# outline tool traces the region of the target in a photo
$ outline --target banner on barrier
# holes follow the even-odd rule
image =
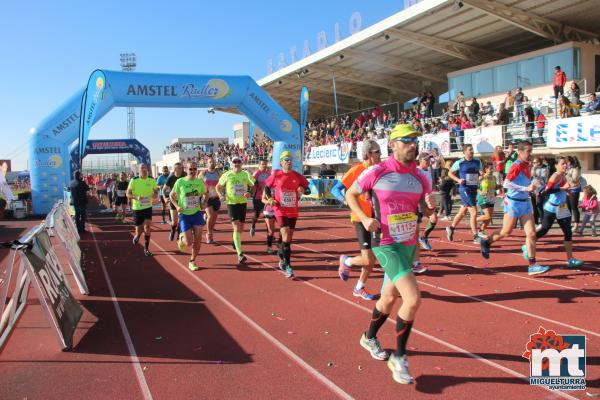
[[[489,154],[493,153],[496,146],[503,146],[503,126],[489,126],[485,127],[464,130],[464,143],[473,145],[474,152],[477,154]]]
[[[309,183],[310,195],[304,195],[304,197],[324,199],[335,199],[335,196],[331,192],[333,186],[340,180],[334,179],[316,179],[308,179]]]
[[[419,138],[419,151],[431,152],[435,148],[437,148],[439,153],[443,156],[450,156],[450,148],[449,131],[443,131],[436,134],[425,134]]]
[[[339,144],[320,146],[311,148],[310,153],[306,155],[306,160],[305,164],[312,165],[310,166],[325,164],[333,165],[340,164],[348,164],[350,160],[350,152],[353,144],[348,142],[344,142]]]
[[[74,332],[83,312],[81,307],[70,291],[59,261],[52,247],[49,235],[45,229],[41,229],[32,239],[32,247],[23,249],[24,259],[25,264],[33,278],[36,289],[40,301],[46,310],[65,348],[71,347]]]
[[[600,146],[600,115],[593,115],[589,116],[563,119],[548,120],[547,146],[550,148],[569,148],[596,147]]]
[[[378,139],[376,140],[380,147],[381,151],[381,159],[387,159],[389,155],[388,148],[388,141],[387,137],[382,139]],[[363,141],[356,143],[356,150],[357,158],[362,161],[362,151]]]

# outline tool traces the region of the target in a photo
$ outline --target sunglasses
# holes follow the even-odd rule
[[[400,138],[393,140],[395,141],[399,141],[405,144],[410,144],[418,142],[416,137],[402,137],[404,138]]]
[[[377,149],[375,150],[371,150],[370,153],[378,154],[381,153],[381,150]]]
[[[282,161],[288,162],[292,161],[292,158],[286,157],[282,159],[284,160]]]
[[[197,168],[188,168],[189,171],[197,171]]]
[[[241,161],[237,160],[232,162],[234,163],[232,164],[241,164]]]

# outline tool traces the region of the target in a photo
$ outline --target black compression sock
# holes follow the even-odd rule
[[[144,246],[147,251],[149,248],[150,240],[151,236],[149,235],[144,235],[145,242]]]
[[[270,235],[268,235],[267,238],[267,246],[270,247],[272,246],[274,238],[274,236]]]
[[[394,354],[399,357],[405,355],[406,351],[406,346],[408,338],[412,329],[413,321],[406,321],[399,317],[397,317],[396,324],[396,334],[397,348]]]
[[[290,265],[291,257],[291,243],[285,242],[284,241],[282,245],[283,247],[283,252],[285,261],[288,266]]]
[[[428,238],[429,234],[433,231],[436,225],[437,224],[430,222],[432,221],[428,221],[426,228],[424,232],[424,237],[427,238]]]
[[[376,307],[374,307],[371,320],[368,331],[366,333],[367,340],[376,337],[379,330],[388,318],[389,314],[385,314],[378,311]]]

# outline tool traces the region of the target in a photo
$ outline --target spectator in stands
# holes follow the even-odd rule
[[[527,137],[530,141],[532,139],[535,122],[536,119],[535,114],[531,105],[527,104],[528,105],[524,108],[524,112],[525,128]]]
[[[523,92],[521,87],[518,87],[516,93],[514,97],[514,102],[516,109],[516,122],[519,123],[522,121],[523,113],[523,109],[524,105],[523,104],[525,100],[525,96]]]
[[[480,109],[479,103],[477,101],[476,97],[472,97],[471,99],[470,112],[469,116],[472,121],[476,121],[481,110]]]
[[[573,113],[569,99],[566,96],[562,95],[559,99],[559,107],[560,117],[563,118],[568,118],[573,116]]]
[[[464,94],[462,91],[459,91],[454,104],[454,112],[457,114],[464,110],[466,106],[466,102]]]
[[[579,104],[581,102],[580,97],[580,88],[578,84],[574,81],[573,81],[570,86],[570,99],[571,103],[575,104]]]
[[[426,107],[427,105],[426,112],[426,118],[432,118],[434,113],[435,97],[431,91],[428,91],[426,97]]]
[[[505,126],[509,124],[509,121],[510,117],[509,112],[506,107],[505,103],[500,103],[497,115],[496,116],[496,124]]]
[[[546,117],[538,110],[536,110],[536,125],[538,133],[538,140],[542,145],[545,142],[543,136],[544,131],[546,122]]]
[[[564,87],[566,83],[567,79],[566,75],[564,71],[562,71],[560,66],[556,66],[555,68],[555,72],[553,78],[553,83],[554,97],[558,99],[559,95],[564,96]]]
[[[495,112],[493,105],[492,106],[491,101],[487,101],[487,102],[482,113],[482,115],[486,116],[493,117]]]
[[[438,148],[434,146],[430,159],[430,164],[432,172],[432,176],[433,188],[431,189],[436,189],[441,175],[442,167],[445,161],[442,155],[440,155]]]
[[[507,93],[503,103],[507,111],[511,113],[514,111],[514,107],[515,99],[513,95],[512,96],[512,91],[509,90]]]
[[[588,103],[581,111],[585,112],[594,113],[598,112],[600,109],[600,102],[597,98],[596,94],[592,93],[590,97],[590,101]]]

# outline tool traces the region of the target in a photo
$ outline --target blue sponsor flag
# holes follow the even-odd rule
[[[255,128],[254,122],[251,119],[249,122],[249,139],[248,148],[251,148],[253,143],[254,128]]]

